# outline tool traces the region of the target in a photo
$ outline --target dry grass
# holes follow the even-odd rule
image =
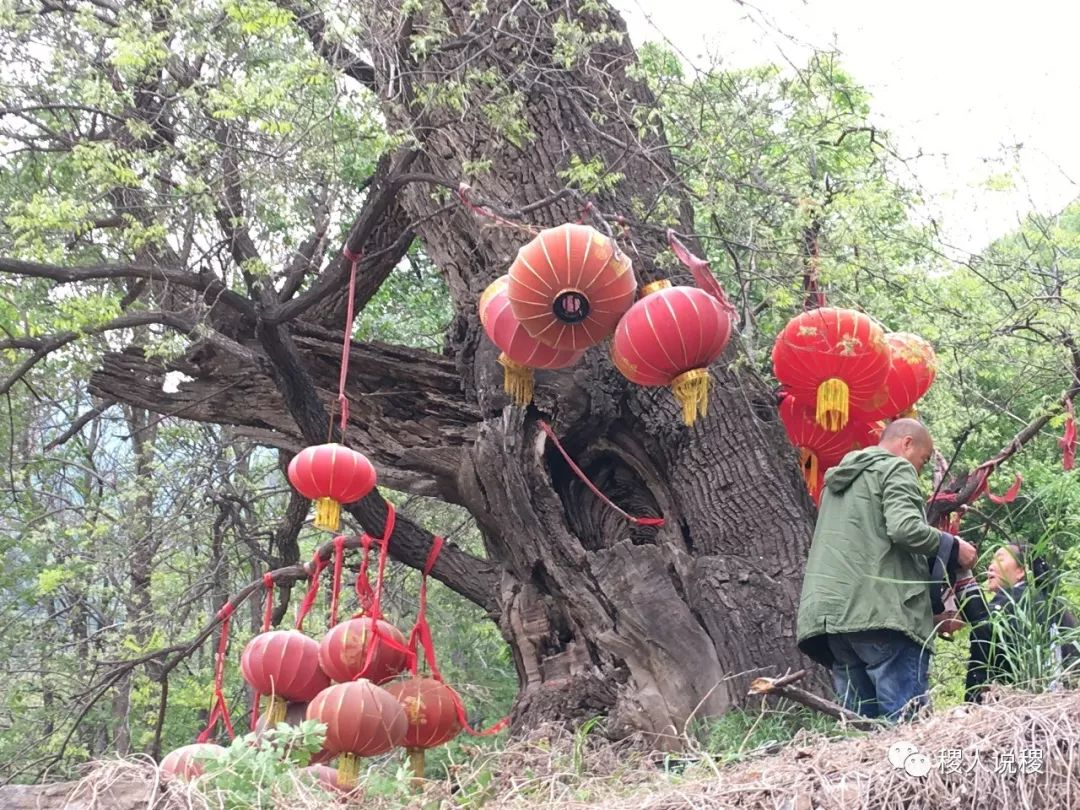
[[[779,752],[722,768],[702,752],[681,774],[662,767],[663,757],[649,754],[631,742],[613,745],[592,734],[539,733],[492,754],[478,753],[466,764],[451,766],[447,781],[429,781],[420,795],[410,791],[405,781],[390,791],[385,785],[347,804],[372,810],[474,808],[660,810],[683,808],[750,808],[754,810],[965,808],[992,810],[999,808],[1080,808],[1080,692],[1031,695],[993,691],[984,706],[961,706],[906,726],[839,740],[803,733]],[[153,767],[129,761],[100,765],[75,788],[83,798],[96,792],[101,802],[68,806],[117,810],[156,807],[150,796],[161,796],[156,810],[203,810],[211,806],[189,790],[171,788],[163,793]],[[915,777],[890,765],[887,754],[892,743],[907,740],[932,759],[930,773]],[[260,807],[309,809],[346,806],[322,791],[303,788],[303,795],[280,803],[267,796]],[[955,772],[939,761],[958,749],[962,755]],[[130,805],[116,799],[116,785],[124,785],[123,794],[142,798]],[[1018,766],[1009,769],[1003,757],[1011,754]]]

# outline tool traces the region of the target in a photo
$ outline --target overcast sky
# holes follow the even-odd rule
[[[838,48],[852,76],[870,90],[876,121],[891,131],[903,154],[926,154],[912,167],[932,202],[929,214],[937,216],[948,241],[963,250],[977,251],[995,237],[1013,229],[1021,216],[1032,209],[1053,212],[1080,194],[1080,6],[1067,0],[1027,0],[1023,3],[1000,0],[910,0],[902,4],[867,0],[759,0],[745,5],[734,0],[613,0],[623,12],[635,43],[666,36],[693,64],[706,65],[713,53],[735,68],[762,62],[804,62],[810,46]],[[1003,191],[988,188],[989,178],[1001,179],[1010,172],[1013,186]],[[1002,148],[1020,144],[1019,151]]]

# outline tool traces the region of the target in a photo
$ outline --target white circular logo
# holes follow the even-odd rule
[[[894,768],[898,769],[903,768],[908,757],[917,752],[917,748],[912,743],[905,741],[897,741],[891,745],[888,751],[888,759]]]
[[[904,769],[910,775],[916,777],[924,777],[931,771],[931,763],[929,757],[921,753],[916,752],[909,755],[904,762]]]

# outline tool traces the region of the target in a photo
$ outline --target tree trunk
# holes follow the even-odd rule
[[[448,338],[469,397],[484,416],[477,438],[464,454],[456,492],[484,529],[489,556],[501,562],[500,626],[514,650],[522,687],[516,715],[523,724],[609,713],[611,732],[681,733],[691,718],[714,714],[743,701],[750,678],[804,664],[795,651],[794,628],[800,569],[809,544],[810,504],[776,415],[774,395],[740,361],[737,346],[714,371],[708,416],[691,428],[683,427],[670,392],[632,387],[613,370],[605,347],[592,349],[573,371],[538,375],[536,403],[526,410],[507,406],[495,350],[483,335],[475,307],[483,288],[507,269],[527,234],[493,224],[461,206],[447,210],[433,202],[430,188],[418,184],[407,187],[402,200],[429,255],[447,274],[458,318]],[[693,232],[692,213],[661,134],[638,132],[634,112],[656,105],[647,88],[626,75],[635,55],[624,38],[607,37],[578,53],[572,69],[556,64],[552,54],[565,44],[559,23],[568,15],[587,32],[625,32],[615,11],[595,3],[569,3],[547,12],[533,4],[489,3],[489,14],[473,17],[472,3],[461,0],[403,18],[392,11],[371,14],[376,81],[387,98],[400,93],[385,109],[393,122],[412,131],[424,145],[411,170],[444,178],[462,178],[469,161],[483,156],[492,168],[477,181],[478,193],[510,209],[524,209],[563,187],[574,156],[602,163],[615,185],[589,196],[601,212],[621,211],[637,220],[617,236],[642,282],[668,276],[661,263],[665,219]],[[463,77],[466,64],[471,71],[494,70],[506,83],[503,100],[518,99],[522,127],[535,135],[525,148],[514,146],[512,135],[484,116],[480,89],[462,113],[419,100]],[[549,419],[579,466],[624,509],[635,515],[664,515],[662,529],[634,526],[599,502],[576,478],[536,424],[539,417]],[[444,40],[460,47],[416,61],[387,45],[403,21],[416,34],[445,25]],[[578,219],[582,202],[568,197],[530,212],[530,224],[544,227]]]

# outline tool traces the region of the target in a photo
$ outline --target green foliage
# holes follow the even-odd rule
[[[326,729],[325,725],[309,720],[295,727],[282,723],[257,737],[254,733],[238,737],[220,754],[202,757],[204,772],[198,786],[213,806],[228,810],[246,810],[250,808],[279,806],[295,796],[298,783],[313,787],[318,784],[315,777],[298,773],[321,748]]]

